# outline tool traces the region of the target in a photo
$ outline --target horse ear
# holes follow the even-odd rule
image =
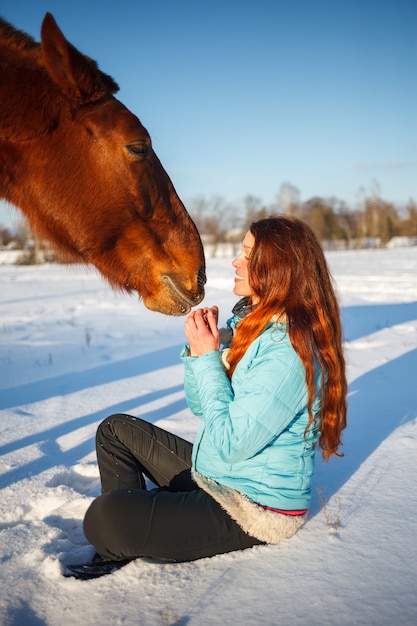
[[[41,30],[41,43],[45,66],[50,76],[63,94],[80,104],[84,104],[98,100],[117,91],[118,87],[112,78],[101,72],[98,68],[96,62],[79,52],[72,44],[67,41],[52,15],[48,12],[44,18]]]

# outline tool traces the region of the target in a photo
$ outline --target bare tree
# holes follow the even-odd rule
[[[238,206],[228,204],[222,196],[215,195],[210,198],[199,197],[192,200],[189,207],[190,212],[202,236],[203,242],[211,246],[211,254],[215,256],[220,242],[227,241],[235,247],[240,244],[243,236],[252,221],[280,212],[296,216],[305,221],[313,230],[321,241],[345,241],[344,247],[363,247],[365,241],[369,240],[373,246],[384,244],[394,236],[399,235],[417,237],[417,204],[411,199],[401,219],[397,206],[382,199],[378,182],[374,181],[369,192],[363,186],[358,192],[359,208],[351,208],[342,201],[334,197],[327,199],[315,197],[303,203],[300,202],[300,193],[297,187],[288,183],[282,183],[276,205],[264,206],[261,197],[247,194]],[[340,248],[340,244],[331,244]]]
[[[215,195],[208,199],[202,196],[195,199],[190,202],[189,207],[190,214],[196,224],[201,236],[203,243],[210,244],[212,248],[212,256],[216,256],[218,245],[224,238],[230,218],[232,214],[232,206],[226,203],[225,199],[219,195]]]
[[[310,227],[320,241],[339,239],[343,238],[342,232],[336,215],[331,205],[328,201],[315,197],[304,203],[300,208],[300,216]]]
[[[7,246],[12,240],[13,242],[13,237],[9,229],[0,224],[0,246]]]
[[[298,188],[287,182],[281,183],[280,191],[278,197],[278,204],[279,210],[283,213],[290,215],[296,216],[299,211],[300,199],[300,192]]]
[[[413,237],[417,237],[417,204],[412,200],[410,200],[406,208],[406,212],[407,216],[402,222],[400,226],[400,234],[404,236]]]

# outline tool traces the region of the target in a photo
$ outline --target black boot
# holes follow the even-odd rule
[[[70,564],[65,566],[64,575],[66,577],[74,577],[81,580],[86,580],[100,577],[111,573],[121,568],[133,559],[120,560],[114,561],[104,560],[97,552],[89,563],[79,564]]]

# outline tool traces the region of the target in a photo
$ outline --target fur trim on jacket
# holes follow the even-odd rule
[[[227,486],[218,483],[200,474],[192,468],[192,475],[194,480],[200,488],[211,496],[230,516],[241,527],[243,531],[259,540],[268,544],[277,544],[289,538],[297,532],[306,521],[307,514],[296,516],[287,515],[265,509],[253,502],[240,492]]]

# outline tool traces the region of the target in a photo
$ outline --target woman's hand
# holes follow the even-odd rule
[[[217,325],[218,319],[218,307],[214,306],[209,308],[199,309],[192,312],[187,318],[184,325],[184,329],[187,340],[190,347],[190,356],[200,356],[210,351],[219,350],[220,346],[220,338]]]

